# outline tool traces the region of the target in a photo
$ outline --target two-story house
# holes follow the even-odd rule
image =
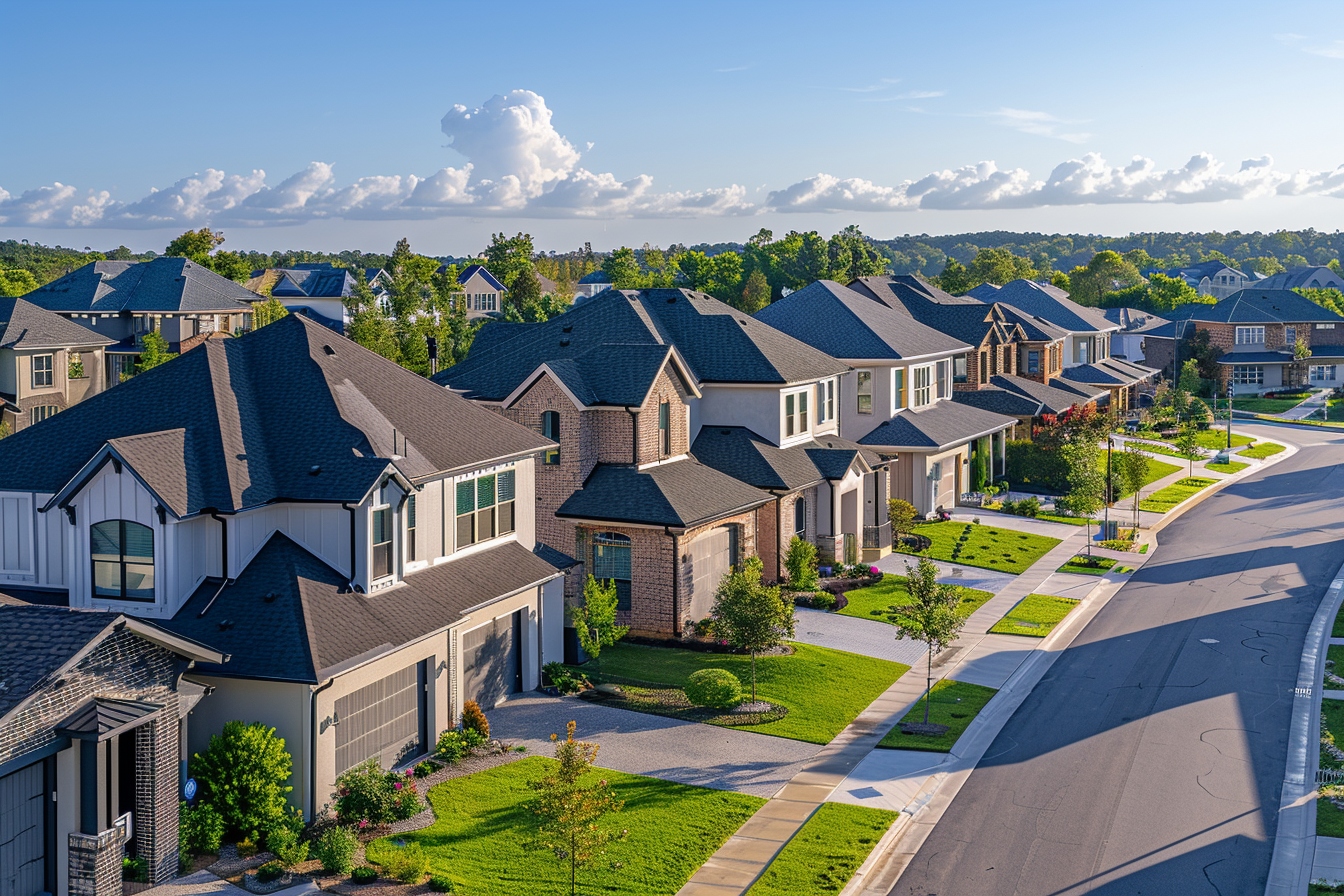
[[[462,290],[468,319],[474,320],[501,316],[504,309],[503,304],[508,290],[484,265],[474,264],[466,267],[459,273],[457,281]]]
[[[20,298],[0,298],[0,421],[12,433],[46,419],[84,399],[103,391],[106,386],[104,351],[112,340]]]
[[[1246,273],[1217,260],[1210,260],[1183,267],[1171,269],[1165,272],[1167,276],[1184,281],[1200,294],[1218,299],[1226,298],[1239,290],[1252,285],[1251,279]]]
[[[1270,276],[1253,284],[1258,289],[1288,290],[1299,289],[1333,289],[1344,291],[1344,277],[1331,268],[1324,266],[1313,266],[1284,271]]]
[[[1148,363],[1169,371],[1191,356],[1181,343],[1201,331],[1208,332],[1210,344],[1220,349],[1218,391],[1225,394],[1230,384],[1236,394],[1257,394],[1283,388],[1333,388],[1344,383],[1340,368],[1344,361],[1344,318],[1291,290],[1267,290],[1255,288],[1240,291],[1212,305],[1184,304],[1171,313],[1172,323],[1148,333],[1145,340]],[[1299,343],[1306,354],[1299,358]]]
[[[1144,343],[1147,334],[1169,323],[1168,319],[1151,312],[1129,307],[1101,309],[1107,320],[1116,325],[1119,329],[1112,333],[1110,349],[1111,357],[1133,363],[1141,363],[1145,361]]]
[[[862,527],[878,513],[866,500],[885,502],[885,483],[872,490],[873,468],[860,448],[839,438],[840,380],[846,365],[703,294],[679,289],[605,291],[542,324],[487,324],[463,362],[436,375],[435,380],[558,441],[559,448],[544,455],[538,466],[538,532],[547,545],[572,556],[579,572],[570,576],[569,597],[577,601],[586,574],[617,583],[621,621],[643,635],[672,638],[709,613],[721,576],[747,556],[760,555],[770,578],[782,575],[782,553],[795,533],[816,541],[827,556],[843,556],[847,543],[857,558]]]
[[[107,385],[115,385],[133,373],[144,335],[155,330],[168,342],[170,351],[179,352],[183,343],[201,334],[230,333],[251,329],[251,304],[260,297],[240,285],[182,257],[160,257],[144,262],[112,261],[91,262],[24,296],[24,300],[75,322],[112,341],[105,349]]]
[[[1058,375],[1063,379],[1086,386],[1105,387],[1109,394],[1109,406],[1114,413],[1122,413],[1136,402],[1138,386],[1157,375],[1158,371],[1131,362],[1110,357],[1112,336],[1120,326],[1108,319],[1101,309],[1089,308],[1072,301],[1066,291],[1052,285],[1019,278],[1000,287],[989,284],[978,286],[968,294],[988,304],[1002,304],[1046,323],[1063,332],[1063,363]]]
[[[270,268],[253,271],[250,279],[245,285],[248,290],[280,301],[290,312],[307,316],[343,335],[349,322],[349,313],[345,302],[352,294],[360,272],[334,266],[330,263],[300,263],[287,268]],[[389,278],[381,268],[367,268],[362,273],[365,281],[379,298],[384,298]]]
[[[275,725],[294,757],[293,801],[310,815],[328,801],[336,775],[371,757],[391,766],[430,751],[439,732],[455,725],[467,698],[488,707],[510,692],[535,688],[543,661],[561,658],[563,594],[559,571],[535,555],[534,458],[553,442],[468,402],[300,316],[290,315],[243,338],[213,341],[0,442],[0,590],[14,597],[138,617],[231,656],[229,663],[200,663],[197,679],[216,690],[197,710],[188,747],[198,751],[230,718]]]

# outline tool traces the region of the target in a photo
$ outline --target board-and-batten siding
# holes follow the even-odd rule
[[[164,609],[178,575],[174,559],[175,552],[166,547],[165,526],[159,522],[156,499],[123,464],[119,473],[113,464],[107,464],[93,476],[70,503],[75,510],[76,522],[70,559],[68,566],[72,606],[122,610],[128,605],[121,600],[93,599],[92,594],[90,551],[90,532],[92,525],[109,520],[129,520],[152,529],[155,560],[155,603],[133,603],[137,615],[160,617],[171,614],[176,604]]]
[[[236,578],[276,530],[280,531],[335,569],[345,572],[350,570],[350,514],[339,506],[304,504],[277,504],[238,514],[232,518],[229,564],[229,576]]]
[[[65,515],[58,512],[40,513],[39,509],[50,499],[50,495],[21,492],[0,492],[0,582],[41,587],[63,587],[66,582],[66,571],[68,526]]]

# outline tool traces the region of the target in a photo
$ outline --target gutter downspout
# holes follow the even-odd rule
[[[362,590],[355,581],[357,569],[356,556],[357,541],[356,534],[356,523],[355,508],[348,503],[343,502],[341,506],[350,513],[350,556],[351,564],[350,575],[348,584],[352,592],[361,594]]]
[[[628,407],[624,408],[630,416],[632,425],[632,452],[631,463],[637,466],[639,463],[639,435],[638,428],[639,410]]]
[[[309,813],[309,819],[316,817],[317,791],[317,748],[319,733],[318,728],[319,724],[317,716],[317,695],[334,684],[335,677],[320,685],[310,687],[310,724],[311,740],[308,753],[310,788],[309,797],[312,809]]]
[[[228,574],[228,546],[227,523],[219,514],[217,510],[211,510],[208,515],[221,524],[222,539],[221,543],[222,575],[223,580],[215,593],[198,614],[197,618],[203,618],[226,587],[234,583],[234,579],[230,578]]]

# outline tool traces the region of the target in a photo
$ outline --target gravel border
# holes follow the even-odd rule
[[[413,832],[428,827],[434,823],[435,815],[428,803],[428,792],[432,787],[451,779],[463,777],[510,763],[532,754],[505,747],[499,752],[472,756],[445,766],[425,778],[417,779],[417,786],[427,804],[425,809],[405,820],[396,822],[378,831],[380,836]],[[366,892],[369,885],[365,885],[359,892]]]

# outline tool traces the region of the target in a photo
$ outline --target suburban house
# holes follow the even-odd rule
[[[1277,273],[1255,283],[1257,289],[1297,289],[1302,288],[1311,289],[1326,288],[1344,291],[1344,278],[1327,266],[1314,266]]]
[[[1167,324],[1169,320],[1153,313],[1130,307],[1100,309],[1107,320],[1119,328],[1111,333],[1110,348],[1110,357],[1136,363],[1145,362],[1144,339],[1146,334]]]
[[[302,263],[286,268],[270,268],[254,271],[245,287],[250,291],[277,299],[291,312],[306,316],[343,335],[350,320],[345,301],[352,295],[357,274],[329,263]],[[367,268],[363,273],[366,282],[379,297],[385,294],[389,277],[381,268]]]
[[[1344,383],[1340,368],[1344,363],[1344,318],[1291,290],[1268,290],[1256,288],[1242,290],[1212,305],[1186,304],[1173,311],[1171,324],[1148,333],[1145,344],[1148,363],[1171,373],[1179,352],[1179,361],[1189,360],[1189,351],[1182,343],[1201,331],[1208,333],[1210,344],[1221,351],[1217,389],[1221,395],[1231,386],[1236,394],[1258,394],[1283,388],[1333,388]]]
[[[1171,269],[1164,272],[1167,276],[1183,280],[1201,295],[1211,296],[1217,299],[1225,298],[1237,291],[1251,285],[1252,280],[1247,274],[1220,261],[1211,260],[1184,267]]]
[[[16,896],[43,894],[109,896],[122,893],[122,859],[129,854],[145,861],[151,883],[163,884],[178,873],[178,806],[189,713],[208,689],[182,675],[197,663],[222,663],[226,658],[219,652],[122,613],[81,611],[52,606],[30,606],[4,597],[0,601],[0,765],[0,893]]]
[[[240,332],[251,328],[252,303],[259,297],[244,287],[183,257],[159,257],[146,262],[93,261],[22,297],[27,301],[79,324],[112,341],[105,347],[107,385],[115,385],[133,372],[146,333],[157,332],[168,342],[170,351],[177,352],[194,337],[205,334]]]
[[[575,287],[574,303],[577,303],[585,299],[590,298],[612,286],[612,282],[607,274],[599,269],[581,277]]]
[[[500,316],[503,311],[503,303],[507,289],[484,265],[474,264],[466,267],[458,275],[458,283],[463,291],[468,319],[477,319]]]
[[[0,422],[12,433],[46,419],[88,397],[102,392],[108,386],[104,352],[112,340],[20,298],[0,297]]]
[[[607,290],[542,324],[489,324],[479,333],[465,361],[436,375],[434,380],[559,442],[537,462],[538,539],[574,560],[567,595],[577,601],[587,574],[617,583],[621,621],[638,634],[675,638],[708,613],[721,577],[745,556],[760,555],[769,579],[783,576],[781,555],[795,533],[814,541],[826,558],[858,557],[861,535],[885,523],[886,477],[879,458],[840,438],[838,418],[846,365],[702,293],[679,289]]]
[[[827,280],[817,281],[771,304],[756,315],[760,320],[844,361],[851,369],[845,376],[840,415],[840,434],[893,461],[889,496],[908,500],[923,514],[956,505],[962,493],[970,491],[1002,472],[1006,436],[1016,420],[988,409],[952,401],[955,387],[968,377],[967,359],[972,343],[918,321],[899,301],[894,305],[873,299],[873,292],[892,293],[873,277],[867,293]],[[978,302],[955,306],[981,321],[979,346],[987,340],[1007,338],[999,320],[985,325],[986,310]]]
[[[197,710],[187,746],[196,752],[231,718],[275,725],[294,756],[293,800],[309,817],[327,802],[336,776],[370,757],[390,766],[431,751],[439,732],[454,726],[467,698],[488,707],[510,692],[536,688],[542,662],[561,657],[562,574],[535,554],[534,458],[553,442],[469,403],[303,317],[291,314],[240,339],[213,341],[0,443],[0,591],[17,600],[132,616],[231,656],[230,662],[200,661],[195,679],[215,691]]]
[[[1063,331],[1063,360],[1059,378],[1090,387],[1105,387],[1109,394],[1109,406],[1113,413],[1123,413],[1136,403],[1139,385],[1158,374],[1156,370],[1110,357],[1112,336],[1119,330],[1099,309],[1082,306],[1070,299],[1067,292],[1052,285],[1019,278],[1000,287],[984,283],[969,293],[984,302],[1004,304]]]

